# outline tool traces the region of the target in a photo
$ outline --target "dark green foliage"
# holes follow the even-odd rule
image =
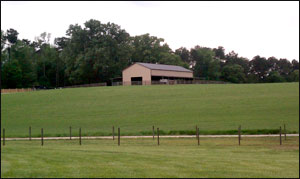
[[[294,70],[299,70],[299,62],[295,60],[292,60],[293,71]]]
[[[128,33],[119,26],[113,23],[102,24],[100,21],[94,20],[90,20],[85,23],[85,29],[78,25],[70,25],[67,35],[70,36],[70,40],[64,39],[58,39],[57,43],[63,51],[62,52],[61,57],[65,63],[66,70],[65,71],[67,78],[67,83],[72,84],[80,84],[100,82],[106,82],[110,81],[110,78],[121,76],[122,69],[128,66],[132,50],[130,46],[130,41],[131,39]]]
[[[5,34],[3,30],[1,30],[1,53],[2,55],[2,51],[4,48],[5,43],[6,39]]]
[[[197,46],[194,47],[196,48],[191,49],[191,57],[192,59],[196,64],[194,68],[194,76],[204,78],[208,80],[218,80],[218,79],[220,75],[220,60],[216,58],[215,57],[215,53],[209,48]]]
[[[292,81],[299,82],[299,69],[298,69],[296,70],[295,70],[289,74],[289,81]]]
[[[281,76],[279,72],[275,71],[271,71],[273,72],[270,72],[269,76],[267,78],[267,82],[284,82],[285,81],[284,77]]]
[[[239,57],[233,50],[225,55],[225,48],[221,46],[213,49],[197,45],[193,48],[189,49],[182,47],[173,51],[168,44],[164,42],[164,39],[147,34],[132,36],[118,25],[110,22],[104,24],[97,20],[92,19],[85,22],[83,27],[77,24],[71,24],[66,32],[66,37],[55,38],[54,45],[49,45],[51,34],[44,32],[32,42],[26,39],[19,40],[17,31],[13,29],[9,29],[5,32],[1,29],[1,53],[2,75],[1,80],[2,84],[2,88],[9,88],[22,87],[26,88],[36,86],[56,87],[72,85],[105,82],[110,83],[112,78],[121,77],[123,69],[136,62],[141,62],[177,65],[189,68],[194,71],[194,77],[209,80],[223,80],[235,83],[281,82],[299,81],[299,62],[295,60],[291,62],[286,59],[276,59],[275,57],[265,58],[257,55],[251,61],[243,57]]]
[[[243,69],[243,71],[246,77],[248,75],[250,67],[249,62],[249,60],[248,59],[243,57],[239,57],[238,54],[233,51],[225,55],[225,61],[224,65],[230,65],[228,64],[232,65],[236,64],[241,66]]]
[[[237,64],[233,64],[233,65],[230,64],[223,67],[222,72],[222,78],[226,81],[228,81],[234,83],[241,83],[245,82],[245,76],[243,67]]]
[[[215,56],[220,59],[225,59],[225,51],[224,47],[220,46],[218,48],[214,48],[213,51],[215,52]]]
[[[158,63],[162,64],[175,65],[183,66],[188,68],[188,61],[186,61],[188,57],[184,57],[184,61],[178,53],[178,51],[174,53],[167,44],[160,45],[164,42],[164,39],[155,37],[148,34],[143,34],[145,35],[136,36],[133,38],[132,45],[132,57],[129,64],[136,62]],[[189,51],[185,51],[186,54]]]
[[[14,29],[10,28],[12,29],[7,30],[6,35],[6,39],[7,39],[9,43],[14,44],[17,42],[18,36],[19,33]]]
[[[266,77],[268,73],[269,65],[268,67],[268,62],[264,57],[256,56],[250,61],[250,68],[251,68],[250,72],[256,76],[257,76],[258,81],[256,82],[264,82]]]
[[[180,48],[176,50],[175,49],[175,54],[180,56],[181,60],[189,64],[191,61],[190,57],[190,53],[189,50],[184,47],[182,47]]]
[[[3,64],[2,63],[1,76],[1,82],[2,88],[21,88],[22,86],[22,73],[20,65],[17,60],[11,60],[13,61],[9,61]]]
[[[277,62],[278,68],[278,72],[281,73],[279,74],[284,76],[288,75],[292,68],[292,64],[286,59],[281,59]]]
[[[27,88],[28,87],[32,87],[32,86],[36,80],[36,75],[34,72],[34,63],[33,59],[34,49],[26,44],[26,42],[18,40],[14,46],[12,46],[11,51],[11,60],[17,61],[19,64],[22,78],[21,81],[21,85],[19,86]]]

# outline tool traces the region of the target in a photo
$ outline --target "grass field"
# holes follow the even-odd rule
[[[69,126],[73,127],[73,136],[78,135],[78,128],[81,127],[83,135],[111,135],[113,126],[121,128],[122,135],[143,135],[152,133],[152,125],[160,128],[162,134],[195,134],[195,125],[199,126],[200,134],[226,134],[236,133],[238,125],[242,125],[243,133],[277,133],[279,128],[285,123],[289,132],[299,132],[299,83],[275,83],[273,84],[262,84],[188,85],[129,86],[84,88],[53,90],[10,94],[1,94],[1,126],[6,128],[6,137],[28,137],[28,127],[32,125],[32,136],[40,136],[40,128],[44,128],[44,136],[69,136]]]
[[[279,145],[278,137],[269,137],[267,138],[243,138],[239,147],[236,138],[201,138],[200,146],[197,146],[196,139],[169,139],[165,138],[160,140],[160,146],[157,146],[156,140],[148,139],[121,139],[121,146],[117,146],[117,140],[83,140],[81,146],[79,146],[78,140],[53,141],[45,141],[44,146],[40,146],[40,141],[7,141],[5,146],[1,150],[1,177],[21,177],[25,178],[42,177],[61,177],[59,178],[76,177],[82,178],[91,177],[178,177],[184,178],[197,177],[234,178],[238,177],[265,178],[269,177],[276,178],[286,177],[299,178],[299,137],[288,137],[286,141],[283,139],[283,145]]]

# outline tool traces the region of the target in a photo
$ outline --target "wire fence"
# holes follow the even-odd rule
[[[106,81],[105,83],[96,83],[88,84],[76,85],[60,87],[56,88],[52,88],[40,87],[41,86],[37,87],[30,88],[12,89],[1,89],[1,93],[12,93],[25,92],[36,91],[43,90],[56,89],[71,88],[88,87],[94,87],[103,86],[107,86],[107,85]]]
[[[44,137],[44,128],[41,128],[41,133],[40,137],[32,138],[31,135],[31,125],[29,128],[29,137],[27,138],[6,138],[5,135],[5,128],[3,128],[1,137],[2,145],[3,146],[7,145],[5,144],[6,140],[11,141],[10,139],[17,140],[27,140],[31,141],[32,139],[37,140],[41,140],[41,144],[43,147],[44,143],[44,139],[53,140],[61,140],[59,139],[65,140],[69,139],[70,140],[79,139],[79,145],[82,145],[82,139],[95,139],[100,138],[105,139],[103,138],[115,140],[113,139],[115,139],[114,125],[112,128],[112,132],[113,131],[111,136],[99,137],[101,136],[90,136],[82,137],[81,129],[83,128],[79,127],[79,132],[78,136],[72,136],[71,125],[69,129],[70,131],[70,136],[68,137]],[[154,141],[156,135],[157,140],[157,144],[160,145],[160,129],[155,130],[154,126],[152,126],[152,136],[140,136],[138,137],[145,138],[152,138]],[[279,145],[283,144],[282,136],[284,135],[284,141],[288,140],[287,139],[286,137],[287,135],[286,126],[284,123],[284,127],[283,132],[281,127],[280,125],[279,131],[279,135],[272,135],[274,136],[278,136],[279,141]],[[236,137],[238,142],[238,145],[241,145],[242,136],[245,137],[248,135],[242,135],[241,125],[238,125],[237,135],[231,135],[232,137]],[[198,126],[196,126],[196,128],[195,135],[188,135],[184,137],[187,137],[196,138],[197,144],[199,147],[200,143],[200,135]],[[120,141],[121,137],[127,138],[129,137],[130,138],[130,136],[122,136],[120,131],[120,127],[118,127],[117,140],[118,138],[118,144],[120,147]],[[217,136],[212,136],[215,137],[225,137],[221,135],[215,135]],[[166,137],[173,137],[171,136],[163,136]],[[293,135],[295,136],[299,136],[299,134],[297,135]],[[132,138],[138,136],[133,136]],[[179,137],[177,136],[172,136],[175,137]],[[204,137],[208,137],[206,136],[201,136]],[[292,134],[289,135],[292,136]]]
[[[118,82],[114,82],[113,81],[112,86],[120,86],[125,85],[123,86],[132,85],[169,85],[186,84],[229,84],[231,83],[222,81],[204,80],[172,80],[158,81],[151,80],[153,81],[132,81]]]
[[[25,92],[34,91],[34,89],[32,88],[23,88],[19,89],[1,89],[1,93],[10,93]]]
[[[119,86],[138,85],[169,85],[188,84],[229,84],[229,82],[220,81],[206,80],[164,80],[156,81],[158,80],[154,80],[150,81],[136,81],[116,82],[112,82],[112,86]],[[46,90],[51,89],[49,88],[43,88],[39,87],[39,88],[34,87],[32,88],[10,89],[1,89],[1,93],[11,93],[26,92],[42,90]],[[92,87],[107,86],[107,83],[105,82],[103,83],[96,83],[77,85],[67,86],[55,88],[51,88],[52,89],[74,88],[85,87]]]
[[[92,87],[103,86],[107,86],[107,85],[106,81],[105,83],[98,83],[86,84],[78,85],[66,86],[62,88],[71,88],[86,87]]]

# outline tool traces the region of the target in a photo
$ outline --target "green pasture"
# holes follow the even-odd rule
[[[78,135],[78,130],[81,126],[83,135],[111,135],[113,126],[121,128],[122,135],[147,135],[152,134],[152,126],[159,127],[162,134],[195,134],[195,125],[199,126],[200,134],[234,134],[240,124],[244,134],[261,133],[278,133],[279,127],[286,123],[288,133],[299,133],[299,83],[272,83],[267,84],[216,84],[194,85],[168,85],[100,87],[61,89],[9,94],[1,94],[1,127],[6,129],[6,137],[28,137],[28,127],[32,126],[32,136],[39,136],[41,128],[44,128],[44,136],[69,136],[69,126],[72,126],[73,136]]]
[[[44,146],[41,146],[40,141],[6,141],[6,145],[1,147],[1,178],[12,177],[31,178],[40,177],[38,178],[50,177],[67,178],[71,177],[78,178],[93,178],[106,177],[111,178],[116,177],[120,178],[133,177],[151,178],[156,177],[164,178],[168,177],[175,178],[190,178],[194,177],[199,178],[206,178],[210,177],[217,178],[283,178],[299,178],[299,137],[288,137],[287,140],[283,140],[283,145],[279,146],[279,137],[269,137],[265,138],[243,138],[239,147],[237,138],[200,138],[200,146],[197,145],[197,140],[193,138],[183,139],[175,139],[161,138],[159,147],[156,140],[148,139],[121,139],[121,145],[117,146],[117,140],[83,140],[81,147],[77,140],[44,140]]]

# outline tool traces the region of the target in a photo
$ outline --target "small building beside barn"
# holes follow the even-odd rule
[[[128,67],[123,70],[122,75],[123,85],[144,85],[159,84],[163,83],[170,84],[176,80],[192,81],[193,79],[193,71],[190,70],[180,66],[170,65],[157,64],[145,63],[136,63]]]

